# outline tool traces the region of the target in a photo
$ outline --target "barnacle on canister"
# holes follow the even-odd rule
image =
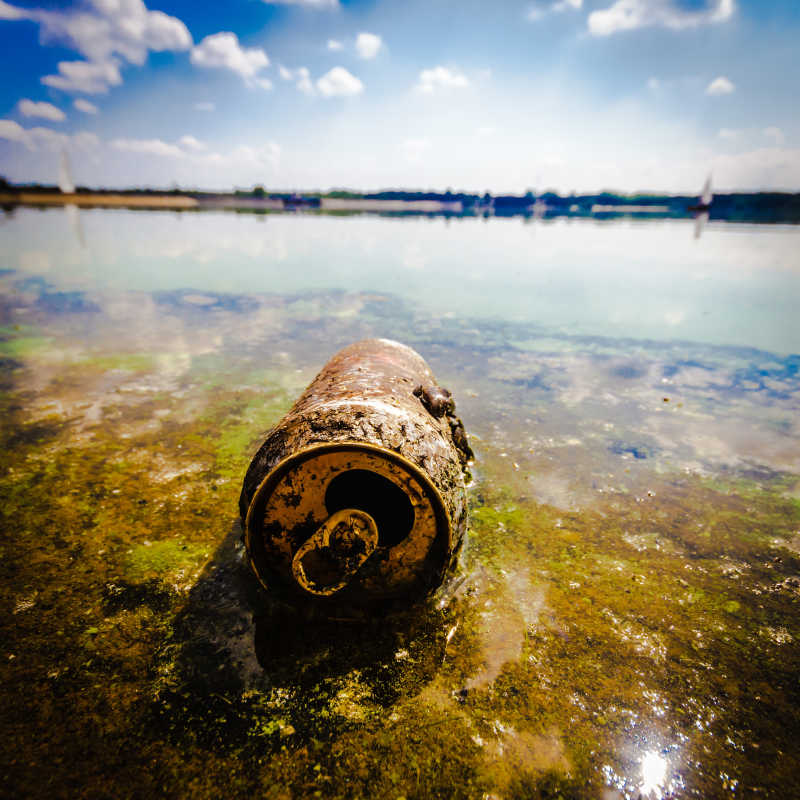
[[[472,455],[461,421],[454,415],[455,405],[448,391],[438,387],[426,362],[413,350],[392,340],[359,341],[336,354],[272,431],[254,457],[244,479],[240,507],[249,561],[262,584],[279,598],[296,605],[309,604],[335,614],[385,610],[419,601],[438,587],[455,560],[466,526],[465,468]]]

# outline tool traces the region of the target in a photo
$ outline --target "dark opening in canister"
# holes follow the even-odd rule
[[[411,532],[414,522],[414,507],[405,490],[381,474],[363,469],[355,469],[340,473],[333,478],[327,488],[324,502],[329,513],[349,508],[358,508],[369,514],[376,523],[379,545],[391,547],[403,541]]]

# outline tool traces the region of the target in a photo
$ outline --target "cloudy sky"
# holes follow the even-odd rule
[[[717,189],[800,189],[800,93],[797,58],[800,35],[800,4],[795,0],[339,0],[235,0],[213,4],[184,0],[101,0],[8,3],[0,0],[0,174],[11,180],[55,182],[60,150],[69,150],[76,181],[86,185],[224,188],[264,185],[270,188],[403,187],[505,191],[533,189],[697,191],[710,170]]]

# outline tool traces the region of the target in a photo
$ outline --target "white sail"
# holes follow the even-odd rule
[[[701,204],[707,206],[711,204],[713,196],[711,189],[711,182],[712,176],[709,174],[703,187],[701,196],[700,201]]]
[[[62,150],[59,166],[59,173],[58,184],[61,192],[67,194],[71,194],[75,192],[75,186],[68,156],[66,150]]]

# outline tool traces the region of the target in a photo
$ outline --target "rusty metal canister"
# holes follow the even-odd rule
[[[438,587],[455,560],[466,528],[465,474],[472,454],[449,392],[439,387],[424,358],[408,347],[385,338],[357,342],[333,356],[287,414],[267,435],[247,470],[239,503],[249,561],[261,583],[276,597],[293,605],[306,605],[333,613],[364,613],[403,607],[423,599]]]

